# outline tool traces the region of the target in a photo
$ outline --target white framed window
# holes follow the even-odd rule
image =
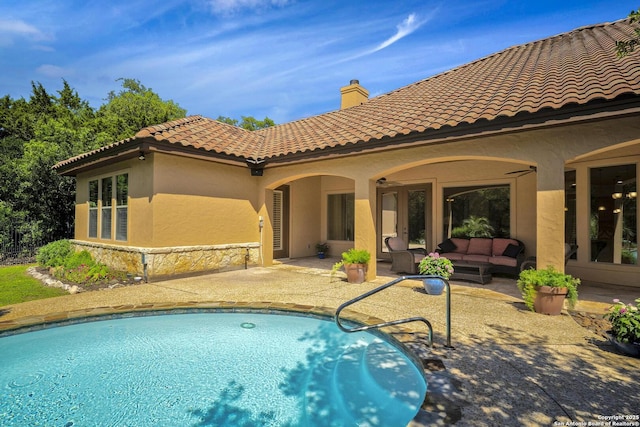
[[[101,179],[101,233],[100,235],[102,239],[111,239],[112,227],[112,213],[113,191],[113,177],[107,177]]]
[[[88,232],[88,236],[92,238],[97,238],[98,234],[98,210],[99,188],[98,180],[93,180],[89,182],[89,217]]]
[[[122,174],[115,177],[116,185],[116,240],[125,241],[127,240],[128,222],[128,174]]]
[[[115,235],[115,240],[124,241],[128,240],[128,173],[114,175],[101,177],[89,181],[88,190],[89,194],[88,201],[89,206],[88,211],[89,215],[88,220],[88,238],[98,238],[98,230],[100,239],[111,240]]]

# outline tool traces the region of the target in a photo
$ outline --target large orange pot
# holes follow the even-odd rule
[[[367,268],[367,264],[346,264],[345,262],[344,267],[347,277],[347,282],[352,283],[358,284],[364,282],[366,278]]]
[[[550,315],[559,315],[562,311],[564,300],[568,292],[567,287],[559,287],[541,286],[537,288],[537,293],[534,302],[534,310],[538,313]]]

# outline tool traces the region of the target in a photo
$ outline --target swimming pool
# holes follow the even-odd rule
[[[417,413],[426,393],[424,377],[414,363],[395,346],[370,333],[344,334],[331,321],[303,316],[252,313],[198,313],[147,315],[82,323],[8,336],[0,338],[0,426],[55,425],[68,427],[90,425],[147,426],[405,426]]]

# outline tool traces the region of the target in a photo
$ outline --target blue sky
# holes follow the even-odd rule
[[[135,78],[167,100],[171,99],[192,114],[215,118],[221,115],[239,119],[243,115],[261,119],[267,116],[280,123],[339,109],[341,88],[356,78],[369,90],[371,98],[515,45],[526,43],[588,25],[621,19],[640,6],[640,0],[524,0],[520,1],[490,0],[465,1],[451,0],[364,1],[330,0],[0,0],[0,96],[30,97],[32,81],[40,82],[51,94],[61,89],[63,78],[96,108],[102,104],[109,91],[121,89],[117,78]]]

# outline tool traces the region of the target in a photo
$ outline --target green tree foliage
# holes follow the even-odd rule
[[[631,54],[640,43],[640,28],[636,28],[634,37],[628,40],[618,41],[616,43],[616,52],[617,56],[621,58]],[[629,14],[630,22],[635,23],[640,22],[640,9],[636,10],[638,11],[633,11]]]
[[[75,185],[73,178],[59,176],[51,167],[57,162],[131,136],[144,127],[183,117],[187,112],[172,101],[165,101],[134,79],[122,79],[122,90],[118,93],[110,92],[105,103],[96,112],[64,79],[62,89],[52,96],[40,83],[32,83],[32,92],[29,99],[11,99],[8,95],[0,99],[0,211],[0,233],[5,232],[0,242],[6,241],[6,229],[19,228],[23,239],[36,241],[40,239],[50,241],[71,236],[74,217]]]
[[[162,123],[184,117],[187,112],[172,101],[163,101],[158,95],[135,79],[119,79],[122,83],[122,90],[118,93],[111,91],[108,95],[106,104],[100,107],[97,113],[99,128],[104,134],[102,139],[111,142],[131,137],[142,128],[150,125]]]
[[[462,226],[456,227],[452,230],[452,237],[493,237],[494,229],[491,225],[488,218],[471,215],[470,217],[463,220]]]
[[[247,130],[252,131],[269,127],[274,126],[275,122],[271,118],[266,117],[262,120],[258,120],[251,116],[241,116],[241,121],[227,117],[219,116],[216,120],[233,126],[237,126]]]

